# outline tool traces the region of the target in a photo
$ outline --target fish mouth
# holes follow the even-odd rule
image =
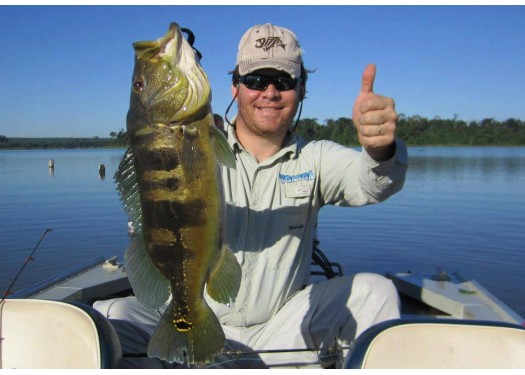
[[[180,26],[176,23],[171,23],[168,30],[164,36],[154,41],[141,41],[133,43],[133,47],[137,58],[141,59],[146,58],[152,59],[161,58],[167,61],[174,62],[180,54],[183,36]]]
[[[186,42],[183,36],[181,28],[178,24],[173,22],[170,25],[165,35],[153,41],[141,41],[133,43],[133,46],[137,59],[148,60],[155,62],[162,60],[169,64],[172,70],[175,66],[179,66],[183,58],[183,44]],[[184,88],[179,86],[179,80],[177,79],[172,86],[164,90],[161,90],[151,97],[149,104],[151,106],[155,105],[177,91]]]
[[[171,97],[183,97],[183,102],[175,105],[179,109],[174,108],[170,110],[172,114],[167,118],[181,120],[192,117],[211,100],[211,91],[206,73],[202,70],[197,53],[185,37],[182,28],[174,21],[169,27],[165,35],[153,41],[140,41],[133,43],[136,60],[141,60],[148,65],[158,65],[166,74],[170,73],[171,79],[158,87],[156,91],[152,90],[142,100],[145,105],[150,108],[159,105],[164,105],[163,101],[169,101]],[[194,35],[190,32],[187,37],[194,39]],[[162,68],[162,62],[167,66]]]

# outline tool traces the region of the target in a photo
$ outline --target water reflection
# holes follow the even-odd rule
[[[469,158],[461,157],[440,157],[410,156],[410,168],[411,172],[428,174],[429,172],[434,173],[458,174],[479,172],[483,174],[492,173],[498,173],[509,174],[522,173],[525,169],[525,157],[512,158],[486,157],[473,157]]]

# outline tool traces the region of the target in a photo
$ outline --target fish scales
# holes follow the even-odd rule
[[[130,147],[116,174],[117,184],[127,211],[135,227],[139,229],[126,252],[125,263],[129,278],[138,300],[150,308],[159,308],[168,300],[168,305],[148,345],[148,355],[170,362],[204,363],[212,361],[224,346],[225,337],[217,318],[203,297],[205,287],[210,296],[219,302],[227,303],[235,298],[240,284],[241,271],[235,257],[222,240],[224,203],[220,178],[220,164],[230,167],[236,166],[233,155],[224,136],[214,125],[210,102],[211,92],[207,78],[192,48],[184,38],[178,25],[173,23],[164,37],[154,41],[134,43],[135,63],[127,125]]]

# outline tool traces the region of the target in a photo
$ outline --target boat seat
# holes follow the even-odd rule
[[[0,303],[0,368],[54,368],[58,369],[67,368],[113,368],[118,367],[122,354],[118,337],[114,329],[106,318],[92,307],[83,304],[33,299],[7,299]]]
[[[369,328],[360,335],[350,349],[344,364],[344,368],[410,368],[414,369],[447,368],[451,369],[468,368],[525,368],[525,327],[510,323],[451,319],[420,319],[414,318],[413,320],[399,319],[384,322]]]

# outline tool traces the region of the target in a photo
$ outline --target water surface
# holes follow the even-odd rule
[[[523,249],[525,241],[525,148],[483,148],[415,147],[409,149],[410,165],[405,187],[401,192],[381,204],[358,208],[325,207],[320,212],[318,233],[322,248],[329,258],[342,264],[345,273],[362,271],[385,272],[417,271],[434,272],[438,267],[449,270],[460,269],[472,276],[521,315],[525,316],[525,281],[522,272],[525,256]],[[78,263],[99,256],[118,256],[121,260],[129,239],[127,235],[127,220],[118,197],[112,177],[124,153],[123,149],[103,150],[0,151],[0,290],[2,294],[36,244],[46,228],[52,228],[15,286],[17,290],[58,273]],[[101,180],[98,171],[100,163],[106,166],[106,178]],[[55,167],[52,174],[48,167],[48,159],[54,159]]]

